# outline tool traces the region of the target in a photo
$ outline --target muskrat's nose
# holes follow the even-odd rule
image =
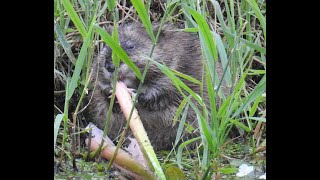
[[[106,70],[107,68],[108,72],[112,72],[110,73],[114,72],[115,68],[115,66],[111,63],[107,63],[106,66]]]

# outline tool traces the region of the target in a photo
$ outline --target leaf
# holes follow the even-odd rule
[[[83,38],[84,40],[87,36],[87,32],[80,19],[72,5],[69,0],[62,0],[62,3],[66,10],[70,18]]]
[[[198,28],[184,28],[186,29],[181,29],[175,31],[189,32],[194,33],[198,32]]]
[[[251,108],[250,113],[249,111],[249,116],[253,116],[255,113],[258,107],[258,103],[259,104],[262,97],[262,93],[258,98],[257,97],[252,107]]]
[[[116,0],[107,0],[106,2],[108,6],[109,11],[113,11],[114,7],[115,9],[116,4]]]
[[[157,67],[167,76],[171,79],[176,87],[177,87],[177,85],[181,87],[185,90],[194,98],[198,101],[200,105],[203,105],[203,102],[200,96],[193,92],[190,88],[172,73],[168,67],[157,62],[151,59],[149,60],[152,60],[154,64],[156,64]]]
[[[186,178],[183,172],[180,168],[174,166],[170,166],[166,169],[165,173],[167,180],[185,180]]]
[[[235,120],[231,119],[229,119],[229,121],[236,125],[244,130],[249,133],[251,132],[250,128],[243,124],[244,123],[239,122],[239,119]]]
[[[54,146],[56,145],[56,141],[59,129],[61,123],[63,118],[63,114],[58,114],[55,119],[54,124]]]
[[[177,156],[177,163],[180,168],[183,168],[181,164],[182,156],[182,151],[184,147],[193,142],[201,139],[201,137],[195,137],[197,138],[190,139],[180,144],[178,148],[177,154],[176,158]]]
[[[266,77],[265,75],[260,81],[258,85],[255,88],[249,95],[250,96],[247,96],[242,104],[233,115],[232,118],[236,117],[238,114],[252,102],[265,91],[266,85],[266,81],[265,83]]]
[[[242,41],[244,43],[248,46],[262,53],[262,54],[266,54],[266,49],[260,46],[245,39],[241,38],[240,37],[240,41]]]
[[[144,5],[142,0],[131,0],[131,2],[138,13],[139,16],[142,22],[145,27],[147,32],[155,45],[156,41],[155,37],[153,33],[152,26],[151,22]]]
[[[198,80],[194,78],[193,77],[182,73],[172,69],[170,69],[174,74],[183,78],[187,80],[196,84],[201,85],[202,83]]]
[[[190,106],[192,107],[196,114],[196,115],[200,129],[201,139],[202,137],[202,141],[204,144],[205,149],[206,147],[207,146],[211,151],[215,151],[215,149],[217,146],[218,142],[217,137],[217,133],[212,130],[209,125],[207,121],[197,107],[192,101],[189,101]],[[204,114],[207,114],[207,110],[206,108],[202,109],[205,111]]]
[[[250,6],[253,10],[259,21],[263,29],[264,37],[266,41],[266,22],[265,18],[262,14],[259,7],[258,6],[258,5],[255,0],[246,0],[246,1]]]
[[[183,109],[188,101],[188,99],[189,99],[191,98],[187,97],[183,99],[180,104],[173,119],[173,124],[172,122],[173,126],[174,126],[177,121],[177,120],[179,117]]]
[[[91,36],[93,28],[94,21],[93,21],[89,29],[88,35],[85,39],[80,51],[78,58],[76,62],[75,68],[73,73],[69,88],[68,89],[67,100],[70,100],[75,90],[78,85],[78,80],[80,79],[80,75],[84,62],[86,58],[87,52],[87,50],[89,46],[92,41]]]
[[[112,34],[113,40],[119,44],[118,30],[118,26],[117,22],[114,22],[114,25]],[[117,67],[119,67],[120,63],[120,61],[119,57],[115,55],[115,51],[112,51],[112,60],[113,64]]]
[[[210,30],[208,25],[206,21],[201,14],[194,10],[189,7],[187,7],[187,8],[189,12],[193,17],[196,21],[197,22],[200,33],[202,34],[205,41],[206,45],[210,51],[210,55],[214,57],[214,60],[217,60],[218,58],[218,56],[215,41],[214,43],[213,37]]]
[[[229,43],[232,43],[233,41],[233,35],[230,31],[229,27],[226,26],[225,22],[223,17],[224,17],[222,13],[221,8],[219,4],[216,0],[211,0],[212,3],[215,9],[216,14],[221,25],[221,27],[228,40]]]
[[[213,129],[213,130],[217,130],[215,129],[218,128],[217,114],[216,105],[216,100],[215,102],[216,95],[213,86],[214,86],[211,80],[210,74],[209,73],[207,65],[206,68],[206,77],[207,89],[209,96],[208,96],[209,98],[211,114],[212,118],[211,116],[212,121],[211,121]]]
[[[221,60],[222,66],[224,71],[226,71],[225,76],[224,78],[228,87],[232,86],[231,85],[231,78],[230,69],[228,65],[228,59],[227,54],[225,50],[225,48],[220,36],[216,33],[212,31],[211,31],[213,35],[216,42],[218,53],[219,51],[219,56]]]
[[[71,46],[70,45],[67,41],[64,34],[61,29],[59,24],[56,22],[54,25],[55,30],[57,37],[60,42],[61,45],[66,53],[68,57],[74,65],[76,63],[76,59],[73,54],[71,50]]]
[[[242,118],[239,119],[249,119],[262,122],[266,122],[266,118],[262,117],[246,117]]]
[[[187,115],[189,106],[187,105],[182,115],[181,120],[179,124],[177,132],[175,141],[174,145],[177,145],[179,141],[183,131],[184,124],[186,120]],[[188,99],[187,97],[186,99]]]
[[[108,4],[106,1],[103,6],[99,12],[97,16],[98,19],[101,18],[99,17],[105,13],[108,6]]]
[[[217,170],[223,174],[232,174],[237,172],[238,170],[238,168],[232,168],[234,167],[230,168],[219,168],[221,169]]]

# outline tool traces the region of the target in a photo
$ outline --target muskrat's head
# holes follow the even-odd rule
[[[139,69],[142,74],[146,64],[148,60],[144,56],[149,56],[152,48],[153,43],[152,43],[151,39],[142,25],[134,23],[126,23],[128,24],[123,24],[119,26],[118,31],[119,29],[119,39],[120,45],[127,54],[132,61]],[[106,44],[101,50],[98,56],[97,60],[99,64],[99,81],[102,82],[109,83],[112,81],[115,69],[115,67],[112,61],[112,49]],[[118,71],[118,80],[123,82],[130,88],[136,89],[138,87],[139,81],[135,74],[126,64],[121,61]],[[153,71],[157,72],[159,71],[156,67],[152,66],[148,72]]]

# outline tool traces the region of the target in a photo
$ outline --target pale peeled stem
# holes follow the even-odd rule
[[[132,108],[134,108],[133,111],[129,125],[131,130],[139,145],[145,158],[147,159],[149,168],[153,171],[154,170],[157,175],[159,179],[165,179],[165,176],[163,172],[159,162],[158,161],[155,153],[149,139],[138,114],[138,112],[133,106],[132,100],[129,91],[124,83],[120,81],[121,82],[117,82],[116,89],[116,96],[117,98],[122,111],[127,121],[129,118],[129,116]]]

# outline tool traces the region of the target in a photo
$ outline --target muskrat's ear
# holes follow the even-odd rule
[[[153,33],[155,37],[156,37],[156,36],[158,32],[160,27],[160,23],[153,23]],[[167,26],[166,22],[165,25],[164,23],[160,31],[160,35],[159,36],[163,35],[165,30]]]
[[[163,36],[164,35],[166,30],[170,30],[175,29],[175,26],[169,23],[164,23],[161,28],[160,32],[160,36]],[[153,23],[153,30],[154,36],[156,36],[158,32],[160,27],[160,23]]]

